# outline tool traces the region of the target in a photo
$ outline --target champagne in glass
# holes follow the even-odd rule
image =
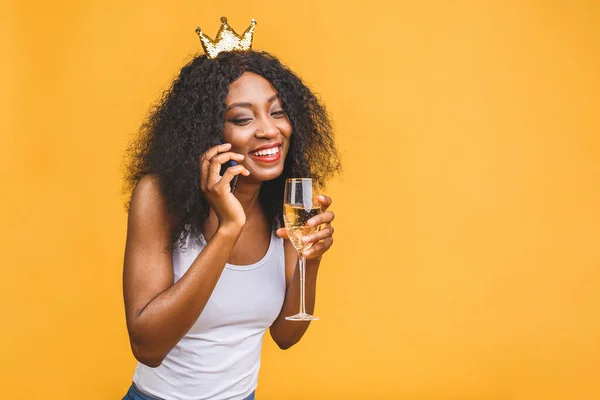
[[[284,217],[286,223],[286,227],[291,241],[295,249],[301,254],[310,248],[312,244],[310,243],[304,243],[301,241],[302,237],[308,235],[317,231],[317,227],[311,227],[306,225],[309,219],[320,213],[320,207],[310,208],[306,209],[302,206],[289,204],[284,205],[285,212]]]
[[[284,196],[284,222],[291,242],[298,253],[299,259],[300,285],[300,312],[293,316],[286,317],[287,320],[302,321],[313,320],[317,320],[318,318],[306,313],[305,302],[305,269],[306,261],[304,252],[310,248],[311,244],[302,243],[302,237],[313,233],[317,231],[319,227],[311,227],[307,225],[308,220],[320,213],[321,209],[317,197],[319,193],[317,184],[309,178],[291,178],[286,180]]]

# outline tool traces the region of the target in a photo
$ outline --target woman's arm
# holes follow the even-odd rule
[[[285,240],[285,264],[287,288],[283,306],[279,315],[270,328],[270,335],[281,349],[288,349],[300,340],[308,328],[310,321],[288,321],[284,317],[294,315],[300,310],[300,273],[297,267],[298,261],[297,253],[290,241]],[[307,313],[313,314],[315,305],[317,276],[323,254],[333,245],[333,228],[330,223],[335,217],[331,211],[325,212],[332,202],[328,196],[319,196],[323,212],[312,219],[315,225],[321,225],[321,229],[317,233],[307,236],[305,243],[313,243],[312,247],[305,253],[306,258],[305,285],[305,301]],[[277,234],[287,239],[287,234],[284,229],[280,229]]]
[[[286,272],[286,282],[288,282],[283,306],[279,315],[270,328],[270,334],[273,339],[281,349],[288,349],[299,341],[309,327],[310,321],[291,321],[285,320],[285,317],[297,314],[300,308],[300,275],[298,267],[297,269],[298,259],[296,251],[289,241],[285,240]],[[305,295],[306,313],[313,314],[315,305],[317,278],[320,260],[307,260],[306,265],[305,280]]]
[[[130,209],[124,265],[123,285],[127,325],[133,354],[141,362],[151,367],[159,366],[168,353],[189,330],[204,308],[217,283],[228,257],[241,231],[221,226],[181,279],[174,284],[171,243],[172,223],[169,219],[165,202],[160,193],[157,180],[147,175],[140,181],[133,194]]]
[[[235,175],[243,174],[247,176],[250,172],[240,165],[228,168],[224,175],[220,177],[221,164],[233,159],[239,162],[245,157],[229,151],[230,143],[210,148],[200,159],[200,182],[203,194],[217,217],[219,224],[217,230],[180,280],[174,284],[172,257],[172,232],[174,224],[165,200],[161,193],[158,178],[147,176],[140,180],[132,196],[129,215],[123,282],[126,317],[131,346],[136,359],[151,367],[158,367],[169,352],[189,330],[204,309],[217,283],[226,262],[237,240],[246,221],[245,213],[241,205],[231,192],[229,183]]]

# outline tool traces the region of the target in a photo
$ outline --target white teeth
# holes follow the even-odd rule
[[[251,153],[258,156],[268,156],[277,154],[279,151],[279,147],[273,147],[275,148],[264,149],[266,150],[261,150]]]

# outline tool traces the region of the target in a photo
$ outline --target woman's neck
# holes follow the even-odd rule
[[[243,207],[246,214],[247,215],[257,206],[260,190],[262,183],[253,183],[240,179],[238,179],[234,194]]]

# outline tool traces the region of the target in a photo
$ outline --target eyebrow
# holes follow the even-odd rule
[[[234,108],[237,107],[252,108],[252,103],[244,102],[236,102],[238,103],[233,103],[227,107],[225,111],[229,111],[229,110]],[[275,94],[267,100],[267,103],[271,103],[277,99],[279,94]]]

